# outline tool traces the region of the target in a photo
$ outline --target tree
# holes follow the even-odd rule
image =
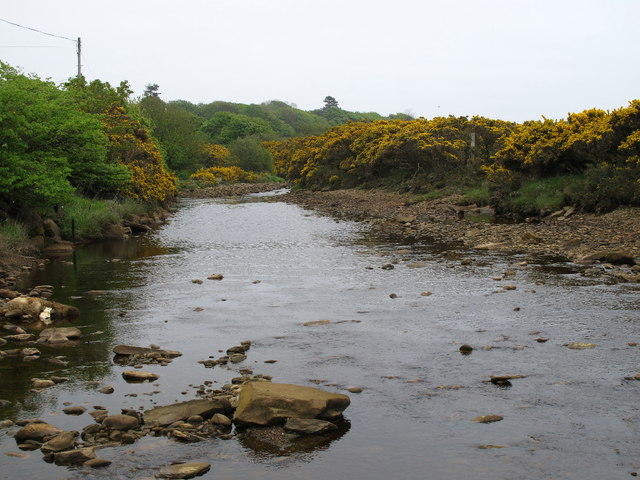
[[[74,95],[58,88],[51,82],[42,80],[35,76],[26,76],[0,61],[0,150],[0,200],[4,208],[21,209],[25,207],[43,209],[64,201],[64,197],[78,190],[89,195],[102,195],[113,192],[120,186],[126,183],[129,177],[126,168],[109,161],[107,154],[107,141],[99,118],[80,109]]]
[[[148,84],[145,88],[145,90],[143,94],[144,97],[159,97],[160,95],[159,88],[160,88],[158,84]]]
[[[338,102],[334,97],[330,96],[326,96],[324,100],[324,105],[323,110],[327,110],[331,108],[339,108]]]

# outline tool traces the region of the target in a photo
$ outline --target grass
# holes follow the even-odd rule
[[[17,249],[24,245],[28,240],[28,236],[26,226],[21,223],[16,222],[12,220],[6,220],[0,223],[0,250],[4,251]]]
[[[80,241],[100,238],[108,225],[121,223],[123,219],[129,215],[141,214],[153,210],[154,206],[130,199],[120,200],[99,200],[75,196],[64,205],[64,216],[59,222],[64,238],[72,239],[73,222],[75,225],[75,239]]]
[[[505,200],[506,205],[513,211],[527,215],[534,214],[545,215],[557,210],[568,204],[575,191],[579,190],[584,181],[584,177],[579,175],[567,175],[541,179],[531,180],[524,183],[514,194],[511,198]]]

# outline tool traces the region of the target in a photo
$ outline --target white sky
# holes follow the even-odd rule
[[[282,100],[306,110],[322,107],[326,95],[334,95],[342,108],[355,111],[376,111],[382,115],[404,111],[429,118],[439,115],[478,115],[517,121],[565,117],[567,113],[595,107],[609,110],[627,105],[629,100],[640,97],[640,0],[182,0],[108,0],[3,0],[0,18],[68,38],[82,37],[84,74],[89,80],[97,78],[115,85],[127,79],[138,96],[148,83],[158,83],[165,101],[182,99],[197,103],[218,100],[247,103]],[[60,83],[77,72],[75,44],[0,22],[0,61]]]

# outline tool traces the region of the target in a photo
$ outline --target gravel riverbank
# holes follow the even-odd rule
[[[409,195],[379,190],[361,190],[351,189],[325,192],[297,192],[286,195],[285,200],[333,216],[351,218],[368,222],[376,229],[416,239],[429,237],[450,242],[459,242],[469,247],[505,251],[530,251],[564,257],[577,263],[596,264],[606,269],[612,264],[617,265],[615,274],[621,281],[640,282],[640,268],[635,264],[640,254],[640,208],[623,208],[601,215],[580,213],[568,208],[543,218],[521,223],[492,223],[492,211],[488,207],[458,206],[456,196],[411,204]]]

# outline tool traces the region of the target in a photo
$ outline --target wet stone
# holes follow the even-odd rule
[[[157,478],[172,479],[187,479],[202,475],[210,470],[211,464],[204,462],[193,462],[189,463],[185,463],[169,465],[161,468],[156,476]]]
[[[81,406],[72,406],[63,409],[63,412],[68,415],[80,415],[86,412],[86,408]]]
[[[484,416],[479,416],[472,419],[470,420],[479,423],[491,423],[500,421],[504,419],[505,418],[499,415],[482,415]]]

